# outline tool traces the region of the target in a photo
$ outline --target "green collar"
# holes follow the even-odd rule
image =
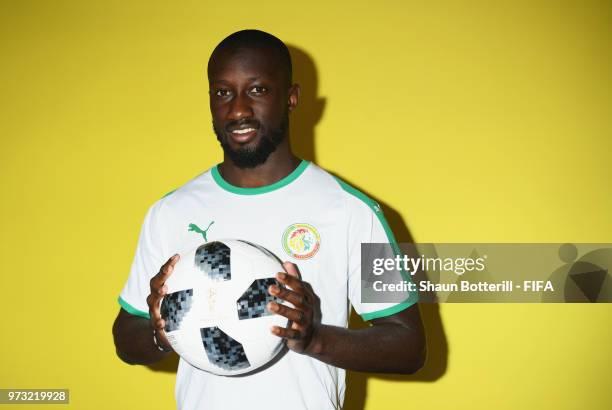
[[[300,164],[289,174],[280,180],[272,184],[264,186],[252,188],[237,187],[224,180],[218,169],[218,164],[211,169],[212,176],[214,180],[219,186],[225,190],[236,194],[245,195],[254,195],[267,193],[281,188],[289,184],[298,178],[302,174],[309,164],[310,162],[303,159]]]

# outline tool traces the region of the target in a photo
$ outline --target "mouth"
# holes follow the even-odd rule
[[[244,127],[246,128],[235,129],[230,131],[229,134],[236,143],[243,144],[250,142],[257,135],[258,129],[253,127]]]

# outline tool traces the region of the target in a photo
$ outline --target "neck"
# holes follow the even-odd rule
[[[224,156],[224,161],[219,165],[218,169],[221,175],[226,181],[232,185],[245,188],[252,188],[270,185],[282,179],[291,173],[299,165],[300,161],[292,152],[288,144],[283,141],[277,148],[268,158],[264,163],[252,168],[239,168],[226,156]]]

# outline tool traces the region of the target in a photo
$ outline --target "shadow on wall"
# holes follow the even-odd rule
[[[367,379],[372,378],[396,381],[409,381],[432,382],[438,379],[445,373],[447,366],[448,347],[437,304],[421,304],[420,308],[427,336],[428,359],[425,365],[420,371],[413,375],[393,375],[351,372],[347,372],[347,388],[345,399],[344,408],[348,410],[364,410],[367,392]],[[288,44],[293,61],[294,81],[300,84],[302,89],[300,101],[298,107],[290,116],[290,131],[292,146],[297,156],[306,159],[316,162],[315,151],[315,127],[322,118],[327,99],[318,95],[318,75],[314,61],[304,50]],[[387,220],[395,235],[398,242],[415,242],[412,237],[401,215],[396,211],[375,197],[368,195],[381,205]],[[178,356],[173,354],[165,360],[149,366],[152,371],[176,372],[178,365]],[[368,327],[353,310],[350,320],[350,327],[356,329]],[[364,193],[369,194],[350,180],[340,175],[336,175]]]
[[[428,358],[424,367],[414,375],[392,375],[352,372],[347,372],[347,388],[345,399],[344,408],[350,410],[359,410],[364,408],[367,394],[367,379],[372,378],[397,381],[409,381],[432,382],[438,379],[445,373],[447,366],[448,346],[437,304],[421,304],[420,309],[427,335]],[[291,123],[290,128],[293,148],[298,156],[316,162],[315,150],[316,138],[315,127],[322,118],[327,99],[318,95],[318,73],[313,59],[303,50],[295,46],[289,45],[293,63],[294,81],[300,84],[302,92],[298,107],[291,115]],[[381,205],[387,220],[395,235],[398,242],[415,242],[400,213],[390,207],[386,204],[369,194],[348,178],[336,175],[375,200]],[[368,327],[353,310],[350,320],[350,327],[358,329]]]
[[[315,150],[315,128],[322,118],[326,103],[326,99],[318,96],[318,77],[316,68],[313,59],[304,51],[294,46],[288,45],[292,59],[293,71],[293,82],[298,83],[301,87],[301,93],[299,102],[297,108],[290,115],[290,132],[292,149],[298,157],[312,161],[316,163]]]

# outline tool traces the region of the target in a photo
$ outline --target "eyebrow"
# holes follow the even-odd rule
[[[223,83],[228,84],[229,82],[229,81],[222,79],[214,79],[214,78],[209,81],[212,83]],[[249,81],[253,81],[258,80],[262,78],[261,76],[254,76],[246,78]]]

